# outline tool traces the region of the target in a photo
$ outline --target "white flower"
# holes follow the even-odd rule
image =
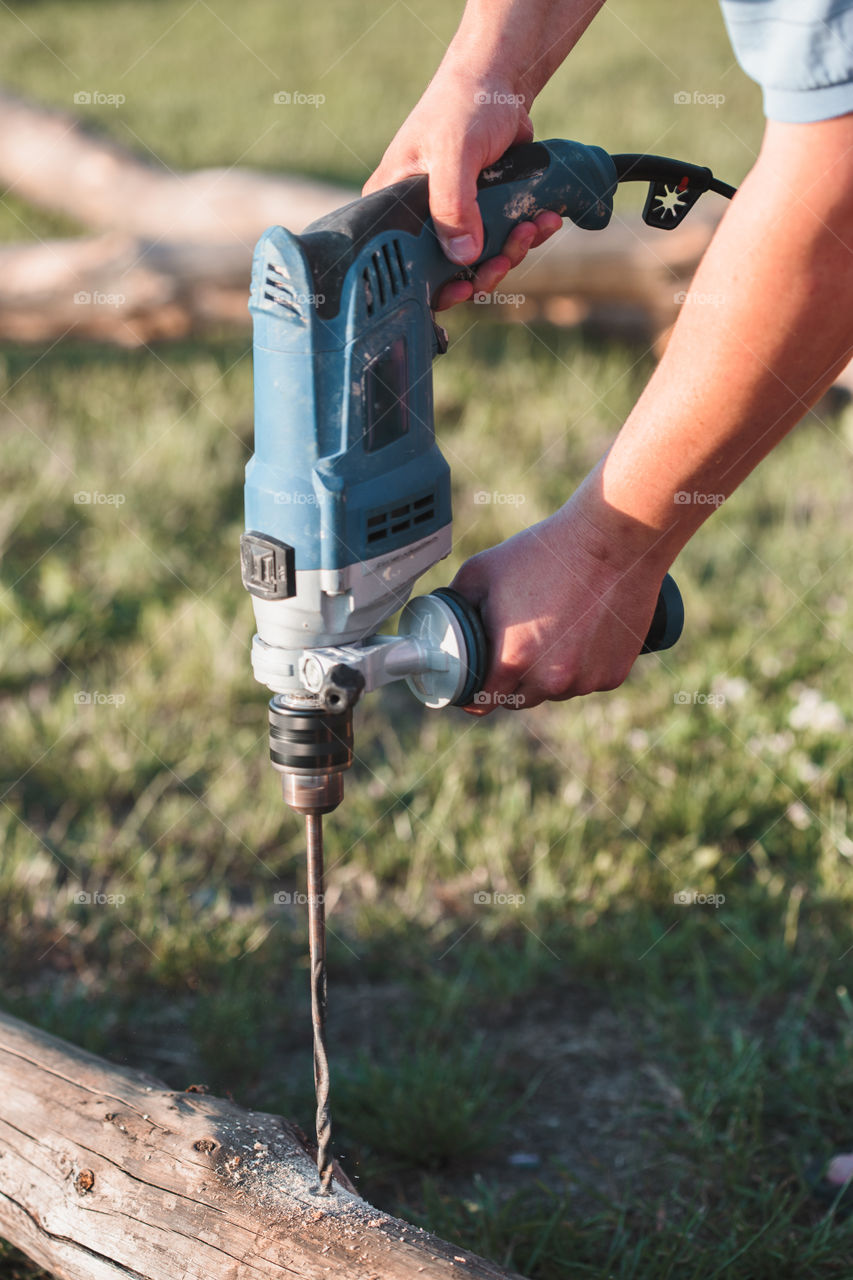
[[[822,698],[819,690],[805,687],[800,693],[797,702],[789,714],[788,723],[794,730],[810,730],[818,733],[839,732],[845,728],[845,720],[838,706],[833,702]]]

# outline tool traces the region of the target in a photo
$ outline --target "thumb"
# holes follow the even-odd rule
[[[463,150],[454,154],[445,152],[429,169],[429,197],[430,209],[439,241],[446,256],[453,262],[463,265],[475,262],[482,252],[484,238],[481,216],[476,202],[477,182],[480,166],[473,152]]]

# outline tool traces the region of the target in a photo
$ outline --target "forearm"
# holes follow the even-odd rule
[[[583,513],[604,542],[625,536],[637,552],[669,563],[696,529],[815,402],[850,358],[853,341],[853,210],[851,198],[853,127],[850,116],[816,125],[769,125],[761,155],[719,228],[693,282],[663,359],[606,458],[584,487]]]
[[[472,70],[486,79],[492,79],[524,95],[527,108],[577,42],[606,0],[468,0],[459,28],[448,50],[445,62]]]

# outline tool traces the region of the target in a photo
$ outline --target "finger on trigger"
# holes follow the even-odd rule
[[[503,247],[503,256],[507,258],[511,267],[519,265],[535,242],[537,231],[535,224],[531,222],[523,222],[514,227],[510,233]]]
[[[466,301],[472,297],[475,291],[475,286],[472,282],[466,281],[453,280],[441,288],[431,304],[436,312],[446,310],[453,306]]]
[[[474,293],[489,293],[503,280],[512,265],[507,255],[503,253],[481,264],[477,270],[474,282]]]
[[[534,218],[535,235],[530,248],[538,247],[562,228],[562,217],[554,211],[545,211]]]

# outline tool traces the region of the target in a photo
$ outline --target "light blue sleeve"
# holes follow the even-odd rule
[[[782,122],[809,123],[853,112],[853,0],[720,0],[723,15],[737,59],[744,71],[762,87],[766,117]]]

